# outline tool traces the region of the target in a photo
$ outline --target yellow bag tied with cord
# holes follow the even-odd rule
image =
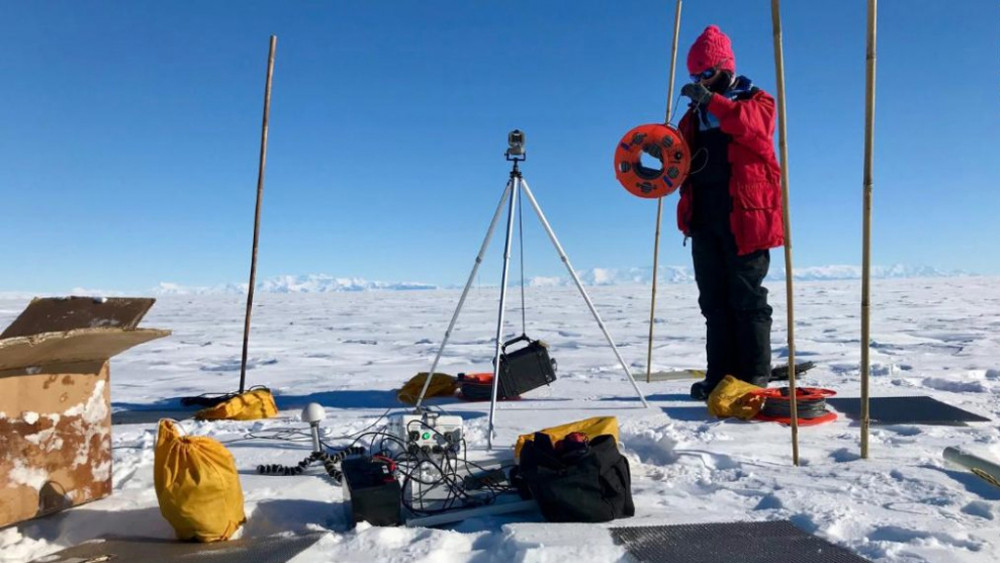
[[[425,397],[450,396],[454,394],[457,389],[458,382],[456,377],[442,373],[435,372],[432,378]],[[397,394],[397,399],[406,404],[416,404],[424,384],[427,378],[427,372],[420,372],[405,383]]]
[[[199,420],[254,420],[276,416],[278,412],[272,393],[269,389],[261,388],[239,394],[215,406],[202,409],[195,414],[195,418]]]
[[[738,379],[730,375],[726,375],[710,394],[707,402],[709,413],[719,418],[734,417],[744,420],[749,420],[758,414],[764,405],[764,398],[751,393],[762,388]]]
[[[619,443],[619,431],[616,417],[594,417],[538,431],[549,435],[553,444],[562,439],[570,433],[579,432],[584,433],[590,438],[605,434],[610,434],[615,438],[615,442]],[[525,443],[534,439],[534,433],[520,435],[515,445],[515,458],[519,458],[520,452]]]
[[[160,419],[154,456],[154,484],[161,513],[174,529],[178,539],[211,542],[226,540],[246,521],[242,489],[233,457],[223,445],[212,438],[197,436],[183,436],[176,422],[169,419]]]

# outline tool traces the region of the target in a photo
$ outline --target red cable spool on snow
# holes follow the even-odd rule
[[[796,394],[798,413],[798,426],[812,426],[832,421],[837,419],[837,413],[826,410],[826,398],[837,395],[834,390],[810,387],[796,387]],[[762,389],[751,393],[765,398],[764,408],[754,419],[764,421],[772,421],[787,424],[791,423],[789,387]]]
[[[658,123],[637,126],[632,129],[622,138],[615,152],[614,164],[617,180],[633,195],[644,198],[659,198],[670,194],[677,190],[687,177],[690,169],[691,156],[689,147],[678,130],[671,125]],[[650,168],[642,165],[641,158],[644,151],[658,157],[662,166],[658,169]]]

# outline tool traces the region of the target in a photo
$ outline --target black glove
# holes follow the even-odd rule
[[[685,96],[690,98],[695,105],[706,105],[712,97],[713,93],[700,83],[688,83],[683,86],[681,90],[681,95]]]

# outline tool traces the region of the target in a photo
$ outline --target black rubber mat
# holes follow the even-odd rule
[[[315,543],[323,534],[310,534],[293,536],[275,536],[242,539],[213,543],[195,543],[143,538],[132,539],[116,538],[84,543],[38,559],[35,563],[80,563],[90,561],[125,562],[190,563],[284,563]]]
[[[801,531],[788,521],[767,521],[763,522],[743,522],[612,528],[610,530],[616,543],[624,545],[631,556],[641,563],[675,562],[698,563],[738,562],[743,563],[865,563],[869,561],[829,542]]]
[[[905,397],[886,397],[870,398],[869,407],[869,418],[871,423],[884,425],[897,424],[915,424],[964,426],[966,422],[986,422],[990,419],[947,404],[927,396],[907,396]],[[854,420],[860,420],[861,402],[859,398],[844,398],[838,397],[825,399],[830,406]]]

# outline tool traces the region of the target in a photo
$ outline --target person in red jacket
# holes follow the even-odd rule
[[[678,209],[678,227],[692,242],[692,255],[701,311],[706,320],[707,376],[691,388],[691,397],[704,400],[726,374],[766,388],[770,373],[772,308],[767,304],[767,289],[761,285],[769,269],[769,249],[783,245],[782,198],[779,167],[774,150],[775,104],[772,97],[752,84],[748,77],[736,75],[735,57],[728,37],[715,25],[707,27],[690,48],[687,63],[692,82],[682,87],[681,94],[692,100],[678,127],[692,150],[691,174],[681,188]]]

